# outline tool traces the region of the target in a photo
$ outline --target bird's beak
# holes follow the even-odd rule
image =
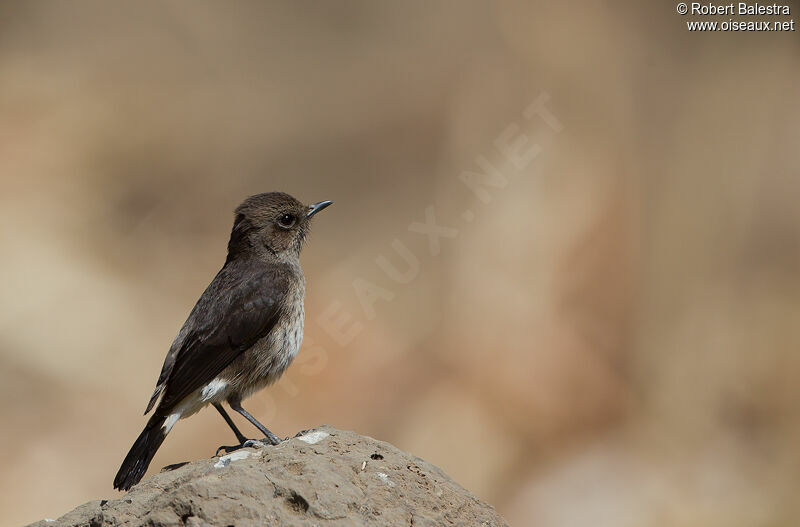
[[[311,205],[307,208],[309,209],[306,218],[310,218],[314,215],[320,211],[324,209],[334,202],[328,200],[326,201],[322,201]]]

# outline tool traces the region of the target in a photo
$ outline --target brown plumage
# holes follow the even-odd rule
[[[240,442],[247,440],[236,427],[221,405],[224,401],[252,422],[275,445],[278,438],[242,408],[241,401],[256,391],[276,381],[287,368],[298,352],[303,336],[305,279],[299,264],[299,255],[309,230],[311,217],[332,203],[328,201],[307,206],[285,193],[267,193],[249,197],[237,207],[225,264],[199,299],[169,350],[154,392],[147,406],[145,415],[155,407],[155,411],[123,462],[114,482],[114,488],[126,490],[141,480],[158,448],[176,422],[195,413],[208,404],[213,404],[233,430]]]

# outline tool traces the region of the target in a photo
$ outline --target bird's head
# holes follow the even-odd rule
[[[332,201],[324,201],[309,205],[305,205],[288,194],[279,192],[269,192],[248,197],[235,210],[236,216],[228,247],[228,259],[244,254],[270,254],[282,260],[297,258],[302,248],[310,227],[311,218],[318,212],[330,205]]]

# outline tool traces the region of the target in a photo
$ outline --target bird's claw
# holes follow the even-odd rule
[[[274,446],[283,441],[272,433],[266,437],[262,439],[258,440],[252,439],[246,441],[240,446],[244,447],[263,448],[267,446]]]
[[[273,434],[271,432],[267,431],[267,435],[264,439],[260,440],[260,442],[274,446],[279,444],[282,440]]]
[[[264,448],[268,446],[273,446],[278,444],[283,441],[273,434],[264,438],[259,440],[251,439],[246,440],[239,445],[231,446],[221,446],[216,450],[215,456],[219,456],[220,451],[224,451],[226,455],[242,448]]]

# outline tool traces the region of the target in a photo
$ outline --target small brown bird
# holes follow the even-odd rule
[[[155,390],[145,410],[145,415],[158,403],[152,416],[124,460],[114,480],[114,488],[127,490],[141,480],[156,452],[176,422],[195,413],[211,403],[230,426],[241,444],[247,441],[221,405],[226,402],[259,429],[269,443],[276,444],[281,440],[241,407],[242,400],[277,380],[296,356],[303,338],[305,279],[298,259],[310,227],[311,218],[333,202],[325,201],[306,206],[288,194],[275,192],[251,196],[237,207],[225,264],[199,299],[167,353]]]

